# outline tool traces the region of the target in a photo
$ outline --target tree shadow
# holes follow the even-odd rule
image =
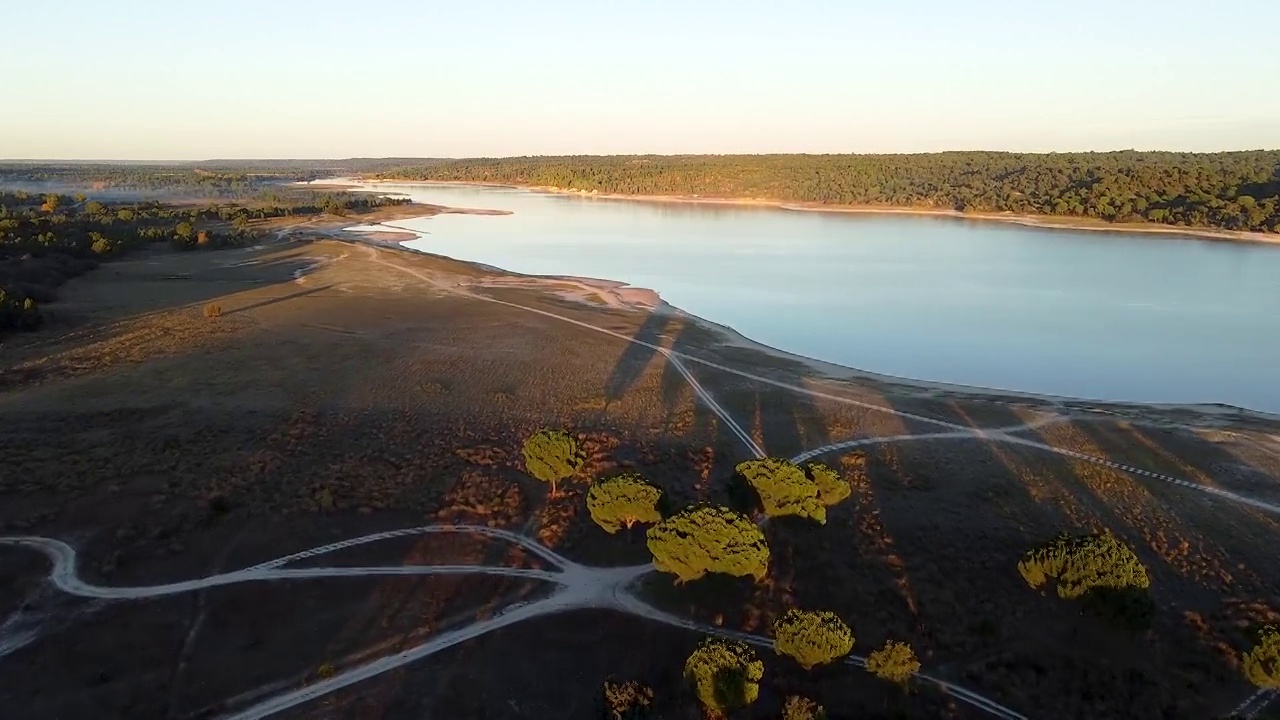
[[[605,384],[604,394],[607,405],[621,398],[644,372],[648,365],[659,352],[650,345],[661,345],[663,334],[674,318],[669,312],[658,310],[649,313],[637,329],[633,338],[640,342],[629,342],[616,362]]]

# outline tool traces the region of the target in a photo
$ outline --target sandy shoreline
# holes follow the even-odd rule
[[[439,257],[474,268],[483,274],[466,285],[475,288],[531,290],[598,309],[679,315],[712,332],[721,343],[711,349],[743,349],[785,362],[800,364],[818,380],[866,382],[912,390],[915,394],[933,397],[950,395],[1040,403],[1074,410],[1112,414],[1157,412],[1194,413],[1206,423],[1230,419],[1278,420],[1280,415],[1236,406],[1217,403],[1150,403],[1064,396],[1009,389],[966,385],[884,374],[797,354],[753,340],[731,327],[687,312],[665,302],[657,291],[609,279],[572,276],[528,275],[477,262],[405,247],[403,243],[423,236],[383,223],[372,223],[389,227],[394,231],[355,230],[355,225],[340,229],[342,239],[412,254]],[[429,205],[430,212],[419,217],[431,217],[438,214],[469,213],[468,209]],[[474,214],[510,214],[481,211]]]
[[[634,195],[592,192],[547,186],[517,185],[497,183],[390,180],[367,179],[358,181],[370,185],[386,184],[392,185],[500,187],[594,199],[657,203],[694,204],[772,208],[790,211],[855,214],[928,216],[1005,223],[1050,230],[1135,233],[1172,236],[1196,239],[1280,245],[1280,234],[1182,227],[1145,223],[1109,223],[1102,221],[1086,221],[1076,218],[1058,220],[1056,216],[1022,215],[1010,213],[966,212],[949,209],[879,206],[835,206],[816,203],[787,202],[766,198],[717,198],[681,195]]]

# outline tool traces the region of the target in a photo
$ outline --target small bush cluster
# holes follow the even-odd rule
[[[219,304],[213,303],[209,303],[204,306],[204,316],[211,319],[221,317],[223,310]]]
[[[44,320],[35,299],[19,293],[8,292],[0,287],[0,330],[8,329],[33,330],[39,327]]]
[[[763,676],[763,664],[748,645],[741,642],[716,639],[710,639],[703,642],[688,658],[685,665],[685,677],[693,684],[697,697],[709,711],[720,714],[732,709],[749,705],[757,699],[759,691],[759,682]]]
[[[630,528],[637,523],[656,523],[662,520],[657,504],[661,496],[661,491],[636,474],[623,474],[592,484],[587,495],[587,506],[592,519],[605,531],[612,534],[623,528]]]
[[[662,521],[647,531],[647,545],[653,557],[655,569],[675,574],[680,582],[695,580],[709,573],[720,573],[738,577],[752,576],[759,582],[767,575],[770,553],[764,536],[759,528],[746,517],[723,507],[700,506],[686,510]]]
[[[790,696],[785,700],[781,720],[826,720],[827,716],[823,707],[811,699],[799,696]]]
[[[603,686],[603,693],[606,709],[606,716],[612,720],[636,720],[644,716],[651,707],[654,696],[653,690],[647,686],[635,681],[616,682],[606,681]]]
[[[884,647],[873,652],[869,655],[866,664],[866,669],[882,679],[901,684],[907,683],[920,669],[920,664],[912,648],[906,643],[895,641],[887,641]]]
[[[522,451],[527,471],[536,478],[551,485],[551,494],[555,496],[557,481],[570,477],[582,466],[584,459],[576,438],[563,430],[542,429],[530,436],[524,443]]]
[[[853,648],[854,638],[851,630],[838,616],[829,611],[810,611],[792,608],[774,622],[774,645],[778,652],[793,658],[807,670],[836,660],[848,654]]]

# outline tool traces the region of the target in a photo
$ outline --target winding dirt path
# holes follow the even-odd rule
[[[377,533],[314,548],[232,572],[164,585],[123,587],[100,586],[82,580],[77,573],[77,553],[62,541],[30,536],[0,538],[0,545],[24,547],[40,552],[51,560],[50,582],[67,594],[88,598],[124,600],[150,598],[240,583],[322,577],[374,577],[392,574],[449,574],[470,573],[546,581],[558,586],[549,596],[508,607],[492,617],[440,634],[416,646],[336,673],[331,677],[272,696],[223,716],[221,720],[257,720],[308,702],[434,654],[465,641],[520,622],[558,613],[590,608],[607,609],[696,632],[736,639],[772,650],[772,639],[702,624],[667,613],[646,603],[635,591],[638,579],[655,571],[651,564],[615,568],[593,567],[573,562],[526,536],[486,526],[438,525]],[[468,533],[511,542],[547,562],[554,570],[483,566],[389,566],[291,569],[288,564],[347,548],[410,535],[430,535],[446,533]],[[936,686],[961,701],[1002,720],[1024,720],[1028,718],[981,695],[931,675],[921,674],[917,680]],[[865,656],[850,655],[845,662],[856,667],[865,667]]]

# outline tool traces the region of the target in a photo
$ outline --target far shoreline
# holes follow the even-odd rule
[[[1057,223],[1056,216],[982,212],[969,212],[946,209],[903,206],[835,206],[816,203],[791,202],[765,198],[721,198],[680,195],[635,195],[566,189],[558,187],[485,182],[369,179],[361,178],[358,182],[370,185],[449,186],[463,186],[517,189],[532,192],[595,199],[653,203],[693,204],[769,208],[799,212],[940,217],[1012,224],[1039,229],[1096,232],[1111,232],[1174,236],[1189,239],[1238,242],[1262,245],[1280,245],[1280,234],[1163,225],[1152,223],[1110,223],[1072,218]],[[312,181],[319,186],[324,181]]]

